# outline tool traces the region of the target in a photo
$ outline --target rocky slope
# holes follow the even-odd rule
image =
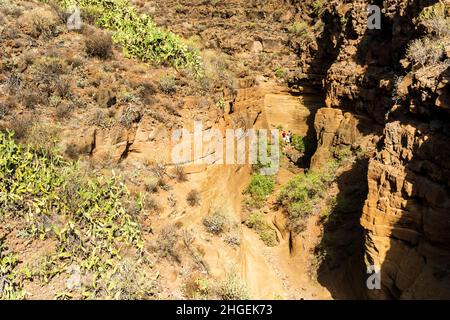
[[[312,160],[312,166],[319,166],[335,151],[349,145],[354,151],[361,149],[366,153],[368,194],[364,206],[355,209],[361,217],[360,222],[364,232],[363,252],[366,266],[374,265],[381,270],[381,290],[364,290],[369,298],[450,298],[449,275],[450,242],[447,235],[449,226],[449,148],[447,143],[449,136],[448,116],[449,38],[449,27],[448,20],[450,4],[446,1],[378,1],[383,10],[382,30],[367,30],[367,1],[342,2],[336,1],[330,3],[321,21],[326,24],[330,16],[345,25],[331,37],[338,40],[322,42],[323,37],[317,36],[316,43],[325,47],[326,52],[336,50],[336,58],[321,74],[326,92],[326,108],[318,111],[314,122],[318,140],[318,149]],[[440,43],[436,59],[420,64],[406,51],[413,41],[429,37]],[[305,79],[317,77],[315,72],[309,75],[307,71],[302,76],[291,80],[301,84]],[[354,219],[353,224],[359,225],[359,221]]]
[[[216,298],[221,281],[233,292],[222,292],[229,298],[243,298],[247,293],[256,298],[330,298],[327,290],[309,280],[306,271],[298,275],[298,266],[289,259],[289,236],[276,248],[266,248],[255,233],[240,223],[246,218],[242,211],[242,194],[250,176],[250,166],[211,166],[187,164],[180,174],[171,163],[171,133],[178,128],[193,129],[194,120],[202,120],[205,129],[269,127],[285,123],[295,131],[303,134],[308,128],[304,121],[313,119],[311,111],[320,107],[320,99],[308,96],[304,106],[300,100],[290,95],[284,81],[289,65],[295,66],[295,56],[288,48],[288,33],[278,17],[273,17],[277,32],[271,34],[269,22],[261,29],[256,28],[279,2],[269,3],[262,13],[254,3],[237,2],[233,11],[224,5],[217,11],[212,3],[187,6],[181,11],[176,2],[154,4],[159,13],[154,16],[157,22],[189,37],[177,16],[185,10],[193,10],[191,17],[195,28],[205,25],[205,34],[198,28],[191,35],[203,35],[200,40],[190,39],[190,46],[201,46],[206,75],[200,82],[187,70],[179,70],[124,57],[119,46],[105,46],[104,56],[93,56],[88,49],[89,43],[101,42],[107,35],[94,26],[86,25],[80,32],[67,30],[64,12],[54,7],[33,1],[3,2],[0,17],[4,23],[1,33],[2,88],[0,128],[16,131],[16,143],[58,150],[68,161],[79,161],[87,174],[101,178],[111,175],[112,168],[128,188],[133,199],[144,201],[141,214],[132,208],[143,240],[143,260],[131,254],[127,257],[137,261],[132,270],[145,270],[150,278],[144,292],[135,292],[136,287],[127,282],[144,281],[139,272],[130,272],[125,284],[130,286],[129,297],[188,298]],[[18,254],[17,270],[28,269],[32,275],[27,278],[19,270],[16,275],[18,291],[27,299],[40,298],[83,298],[82,292],[93,297],[111,298],[112,294],[103,289],[95,290],[88,283],[93,272],[75,262],[69,267],[54,254],[62,242],[53,231],[52,221],[44,241],[27,233],[27,222],[19,218],[19,226],[3,216],[6,222],[0,228],[0,238],[7,254]],[[218,213],[224,217],[226,227],[217,234],[206,229],[204,219]],[[279,110],[289,107],[284,117],[272,118],[266,110]],[[116,277],[124,277],[113,272],[105,279],[116,281]],[[146,4],[141,10],[150,13],[155,11]],[[192,191],[196,194],[191,205],[187,198]],[[47,258],[58,268],[48,269]],[[293,122],[292,118],[299,119],[302,123]],[[246,34],[244,40],[237,35]]]
[[[198,81],[190,72],[125,58],[118,46],[111,48],[108,57],[93,57],[86,48],[90,38],[101,31],[88,25],[83,32],[67,31],[64,12],[36,1],[1,1],[0,22],[1,71],[0,128],[16,130],[16,141],[34,146],[57,147],[68,161],[77,160],[91,173],[102,178],[115,169],[134,197],[146,196],[142,215],[136,215],[145,253],[136,260],[151,278],[149,292],[127,292],[129,298],[244,298],[248,294],[254,298],[328,299],[365,298],[450,298],[450,193],[449,102],[450,98],[448,1],[380,0],[374,3],[383,8],[382,30],[367,30],[367,1],[234,0],[230,1],[188,0],[144,1],[132,1],[139,11],[150,15],[155,22],[184,37],[187,43],[201,52],[207,76]],[[276,246],[268,247],[246,223],[249,213],[243,194],[252,171],[249,165],[209,166],[187,163],[182,172],[170,162],[171,133],[178,128],[192,129],[194,120],[202,120],[205,129],[281,127],[308,138],[305,154],[286,150],[279,173],[275,179],[275,192],[258,211],[276,236]],[[82,298],[82,291],[104,298],[106,293],[88,287],[89,272],[80,273],[78,264],[57,267],[39,259],[53,254],[61,239],[50,233],[43,242],[27,233],[26,222],[19,219],[0,225],[0,248],[21,253],[18,264],[41,277],[18,276],[28,298]],[[292,230],[286,213],[275,197],[293,177],[304,177],[303,170],[320,170],[332,159],[342,159],[332,181],[320,196],[314,213],[307,217],[302,233]],[[218,212],[228,218],[225,230],[219,234],[206,231],[205,219]],[[366,289],[366,269],[372,265],[381,270],[381,290]],[[132,286],[140,280],[138,272],[129,272],[126,284]],[[81,285],[72,283],[77,276],[82,278]],[[209,156],[215,152],[206,146]]]

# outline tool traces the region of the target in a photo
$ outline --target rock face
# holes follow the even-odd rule
[[[448,138],[439,134],[430,134],[429,128],[418,129],[417,126],[397,122],[386,124],[384,141],[385,147],[375,158],[370,160],[368,174],[369,194],[365,205],[361,222],[366,231],[366,263],[381,268],[381,282],[383,290],[376,290],[369,292],[369,296],[376,298],[416,298],[420,299],[435,298],[450,298],[450,233],[450,193],[448,182],[450,164],[446,159],[450,159],[450,151],[445,142]]]
[[[324,164],[328,159],[341,149],[345,148],[349,148],[354,150],[361,149],[368,153],[373,153],[375,150],[375,146],[379,139],[376,134],[381,127],[362,116],[353,114],[349,112],[344,113],[341,109],[333,108],[322,108],[317,111],[315,118],[314,125],[317,136],[318,146],[316,151],[311,160],[311,168],[318,168]],[[361,130],[361,127],[372,133],[367,134]]]
[[[315,168],[319,167],[325,163],[332,155],[331,147],[332,147],[334,143],[334,139],[337,134],[339,127],[341,123],[344,118],[342,111],[339,109],[327,108],[323,108],[318,110],[316,114],[314,126],[317,134],[318,146],[316,152],[312,158],[311,163],[311,167]]]
[[[321,79],[325,91],[327,108],[319,109],[315,117],[315,127],[318,143],[317,150],[311,161],[311,167],[319,167],[342,147],[365,151],[369,162],[367,172],[368,194],[364,205],[360,209],[360,224],[364,230],[364,262],[366,267],[374,266],[381,271],[381,290],[369,290],[365,288],[367,297],[377,299],[426,299],[431,298],[450,299],[450,149],[448,145],[450,129],[449,124],[449,64],[445,49],[437,63],[425,65],[414,64],[405,58],[406,48],[415,39],[430,35],[419,21],[424,9],[435,7],[436,1],[394,1],[380,1],[383,7],[382,30],[368,30],[366,25],[368,1],[355,1],[350,4],[343,1],[336,1],[328,5],[321,19],[327,31],[314,37],[315,46],[308,47],[300,56],[303,75],[290,80],[300,85],[306,80]],[[448,17],[450,6],[446,3],[438,4]],[[330,22],[339,20],[345,24],[341,27],[333,27]],[[438,40],[445,45],[449,40],[448,36]],[[319,52],[332,53],[326,57]]]

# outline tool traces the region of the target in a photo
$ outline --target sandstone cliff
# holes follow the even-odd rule
[[[450,239],[448,235],[450,219],[449,163],[450,158],[448,117],[449,67],[449,1],[377,1],[382,10],[382,30],[369,30],[366,25],[368,1],[332,1],[321,15],[325,32],[315,34],[313,43],[300,54],[300,71],[291,80],[294,85],[301,86],[307,81],[319,78],[315,83],[325,88],[326,107],[318,111],[315,118],[315,128],[319,146],[311,162],[313,167],[319,167],[334,153],[346,146],[355,151],[362,150],[368,162],[366,171],[368,191],[364,205],[354,210],[359,212],[360,220],[351,222],[363,226],[364,239],[363,252],[366,267],[373,265],[381,269],[381,290],[366,290],[365,294],[370,298],[450,298]],[[437,57],[419,62],[414,59],[427,41],[439,41],[440,47]],[[366,271],[346,268],[348,272],[361,273]],[[414,41],[422,41],[422,47],[413,47]],[[415,48],[415,53],[408,53],[408,48]],[[335,55],[323,56],[324,51]],[[428,19],[436,19],[431,24]],[[319,60],[321,68],[316,65]],[[442,22],[442,30],[438,26]]]

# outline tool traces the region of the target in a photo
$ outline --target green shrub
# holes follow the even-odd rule
[[[339,162],[349,158],[353,155],[353,153],[350,147],[344,147],[340,149],[335,151],[335,157]]]
[[[201,300],[202,299],[208,299],[211,293],[211,289],[208,278],[200,277],[193,275],[184,282],[183,287],[183,292],[185,296],[189,299]]]
[[[313,2],[313,8],[316,15],[320,17],[325,12],[326,8],[326,1],[322,0],[317,0]]]
[[[274,73],[276,74],[274,75],[278,78],[283,78],[285,74],[285,70],[282,68],[277,68]]]
[[[300,152],[303,153],[306,151],[305,143],[303,137],[297,135],[293,135],[292,140],[292,144],[295,149]]]
[[[19,262],[17,255],[10,253],[4,253],[3,240],[4,239],[0,238],[0,300],[16,300],[23,299],[25,295],[25,292],[22,287],[22,282],[20,278],[20,272],[16,269]]]
[[[290,26],[289,31],[289,32],[293,34],[303,36],[301,37],[308,35],[309,29],[309,27],[307,23],[305,22],[300,22],[296,21]]]
[[[450,17],[446,14],[446,10],[448,10],[448,4],[443,3],[439,2],[434,5],[426,7],[423,9],[419,16],[419,21],[430,31],[435,35],[439,37],[445,37],[450,35]]]
[[[248,218],[245,223],[248,227],[253,229],[259,234],[260,238],[267,246],[272,247],[276,246],[279,243],[277,234],[274,228],[265,220],[264,216],[260,213],[252,213]]]
[[[278,203],[282,205],[288,214],[289,223],[291,228],[298,232],[302,231],[304,219],[310,215],[314,210],[320,199],[327,190],[328,187],[335,178],[335,173],[337,166],[337,161],[331,160],[319,170],[310,171],[305,174],[295,176],[282,190],[278,198]]]
[[[14,142],[12,133],[0,133],[0,219],[11,217],[26,222],[28,234],[42,239],[51,237],[57,240],[57,251],[49,257],[47,263],[50,267],[43,270],[42,277],[48,281],[56,275],[64,273],[71,264],[79,265],[81,270],[91,275],[94,286],[98,285],[104,287],[104,296],[113,298],[115,294],[113,289],[109,290],[111,277],[121,256],[121,251],[123,247],[135,248],[139,254],[143,247],[139,225],[126,210],[126,204],[133,200],[126,188],[116,176],[100,178],[90,177],[81,170],[78,165],[65,162],[61,157],[53,152],[44,153],[38,152],[31,148],[19,145]],[[95,290],[89,293],[95,295]]]
[[[247,204],[252,207],[256,207],[258,208],[264,205],[265,201],[270,194],[274,191],[275,183],[273,177],[258,174],[254,174],[251,178],[250,184],[245,190],[244,194],[248,195]]]

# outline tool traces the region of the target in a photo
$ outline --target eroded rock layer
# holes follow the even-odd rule
[[[373,265],[381,270],[381,290],[365,290],[368,298],[450,298],[450,212],[449,165],[450,161],[448,109],[449,75],[449,1],[377,1],[382,10],[382,30],[368,30],[367,25],[367,15],[368,1],[332,1],[321,18],[327,32],[315,33],[316,50],[304,49],[300,65],[306,65],[292,82],[300,84],[318,77],[322,79],[326,96],[326,108],[319,109],[315,118],[315,128],[318,140],[318,148],[312,159],[312,167],[320,167],[331,155],[344,147],[365,151],[369,162],[367,170],[368,195],[363,207],[360,222],[364,230],[364,257],[366,268]],[[417,39],[426,39],[439,42],[442,49],[435,60],[419,63],[408,50]],[[437,24],[437,12],[441,13],[443,27],[441,31],[435,30],[427,20]],[[330,20],[343,24],[337,28],[329,28]],[[335,56],[325,58],[320,52],[332,52]],[[322,70],[316,66],[317,61],[321,61]]]

